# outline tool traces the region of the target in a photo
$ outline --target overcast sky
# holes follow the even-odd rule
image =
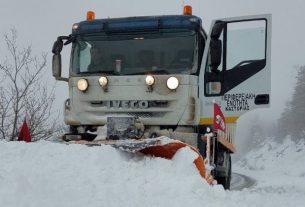
[[[53,43],[57,36],[70,34],[72,24],[81,21],[85,19],[86,11],[91,10],[95,10],[97,18],[152,15],[181,14],[183,3],[193,5],[193,14],[202,18],[205,30],[208,32],[210,25],[212,19],[227,17],[269,13],[273,14],[272,49],[272,108],[262,112],[270,117],[278,117],[278,112],[284,107],[285,103],[291,95],[294,82],[295,70],[294,65],[305,65],[305,30],[304,26],[305,14],[305,0],[191,0],[124,0],[54,0],[50,1],[34,0],[0,0],[1,4],[0,11],[0,33],[2,36],[12,28],[16,28],[19,36],[19,41],[26,45],[31,44],[36,55],[42,52],[48,52],[48,75],[50,78],[50,82],[54,82],[51,76],[51,50]],[[68,94],[65,82],[56,82],[56,89],[57,97],[55,105],[58,108],[62,108],[62,104]],[[63,54],[64,70],[68,71],[69,53],[69,48],[65,48]],[[0,43],[1,59],[5,54],[3,48],[3,38],[0,38]]]

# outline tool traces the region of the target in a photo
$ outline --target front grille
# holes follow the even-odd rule
[[[160,118],[164,117],[165,113],[163,112],[129,112],[125,113],[116,113],[116,115],[129,116],[137,117],[142,118]],[[107,115],[112,114],[114,113],[106,113]]]
[[[149,101],[149,107],[165,108],[167,108],[169,104],[169,101]]]
[[[108,101],[91,101],[91,106],[96,107],[107,107],[108,109],[117,108],[122,108],[122,101],[118,100],[112,100]],[[169,101],[153,100],[154,101],[150,101],[152,100],[148,101],[148,108],[153,108],[151,107],[158,108],[165,108],[169,107]],[[130,101],[128,102],[133,102],[131,101]],[[125,100],[124,102],[126,102]],[[114,107],[115,106],[117,107]]]

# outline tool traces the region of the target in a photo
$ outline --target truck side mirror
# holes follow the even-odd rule
[[[54,42],[52,50],[53,55],[52,64],[52,71],[53,77],[57,80],[68,81],[68,78],[62,78],[61,75],[61,64],[62,66],[61,59],[61,54],[60,54],[63,48],[63,41],[62,39],[66,37],[58,37],[56,41]]]
[[[61,55],[59,54],[55,54],[53,55],[52,66],[52,71],[53,75],[57,81],[61,76]]]
[[[212,72],[217,72],[219,71],[218,68],[221,63],[222,51],[222,41],[219,39],[225,27],[225,23],[220,21],[217,21],[213,27],[211,34],[210,51],[210,62],[209,66],[210,66]]]
[[[63,41],[61,39],[57,39],[54,43],[53,45],[52,52],[53,54],[57,55],[61,53],[63,46]]]
[[[225,26],[225,23],[223,22],[216,22],[214,26],[213,27],[211,34],[211,38],[215,39],[219,39],[222,32]]]
[[[216,72],[218,71],[218,67],[221,63],[222,49],[222,44],[221,40],[215,39],[211,39],[210,46],[210,62],[209,66],[210,66],[212,72]]]
[[[61,75],[61,55],[59,54],[55,54],[53,55],[52,64],[52,71],[53,77],[57,80],[68,81],[68,78],[62,78]]]

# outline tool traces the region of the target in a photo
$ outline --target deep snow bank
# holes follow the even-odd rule
[[[301,207],[305,206],[305,141],[302,140],[295,144],[291,139],[287,138],[283,143],[278,143],[275,138],[267,138],[264,143],[261,143],[257,148],[250,152],[240,161],[234,165],[235,171],[245,174],[256,179],[258,183],[250,190],[260,194],[264,194],[268,197],[272,206],[297,206]]]
[[[305,154],[304,145],[299,147],[289,142],[282,146],[274,143],[267,143],[258,151],[249,154],[243,162],[238,163],[235,169],[258,180],[256,186],[250,189],[245,189],[241,191],[224,191],[221,186],[210,187],[202,180],[193,164],[189,162],[191,158],[186,149],[180,151],[178,155],[172,160],[137,156],[121,152],[109,146],[91,147],[76,145],[66,145],[47,142],[30,143],[8,142],[0,141],[0,206],[7,207],[49,207],[70,207],[126,206],[159,206],[188,206],[192,207],[201,206],[215,207],[232,206],[238,207],[263,206],[304,206],[305,201],[304,178],[304,173]],[[283,152],[281,156],[277,156],[279,152]],[[282,163],[282,167],[278,167],[278,163]],[[288,166],[292,170],[286,170]]]
[[[71,206],[75,207],[80,206],[174,206],[202,206],[202,201],[208,191],[225,192],[220,186],[212,189],[206,183],[199,175],[194,165],[188,161],[190,157],[182,155],[186,153],[183,149],[172,161],[159,158],[153,158],[137,156],[121,152],[109,146],[91,147],[76,145],[69,145],[57,144],[43,141],[38,143],[0,142],[0,206]]]
[[[236,167],[243,168],[244,170],[255,171],[262,171],[272,173],[281,174],[294,177],[305,177],[305,142],[303,139],[297,143],[293,142],[290,138],[286,138],[282,143],[276,142],[276,138],[268,138],[262,143],[249,153],[242,159],[236,164]]]

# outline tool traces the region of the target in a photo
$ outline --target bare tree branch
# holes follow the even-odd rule
[[[18,127],[25,117],[27,117],[31,134],[34,140],[45,139],[49,138],[57,127],[56,116],[52,115],[57,113],[52,110],[52,106],[54,99],[54,89],[49,90],[43,82],[45,71],[47,67],[47,55],[43,53],[40,58],[36,57],[32,55],[32,47],[28,46],[24,48],[20,48],[17,42],[17,33],[15,29],[12,29],[9,34],[5,34],[4,37],[8,53],[6,59],[0,62],[0,77],[4,77],[0,83],[0,139],[15,140],[18,132]],[[56,119],[52,119],[53,116]]]

